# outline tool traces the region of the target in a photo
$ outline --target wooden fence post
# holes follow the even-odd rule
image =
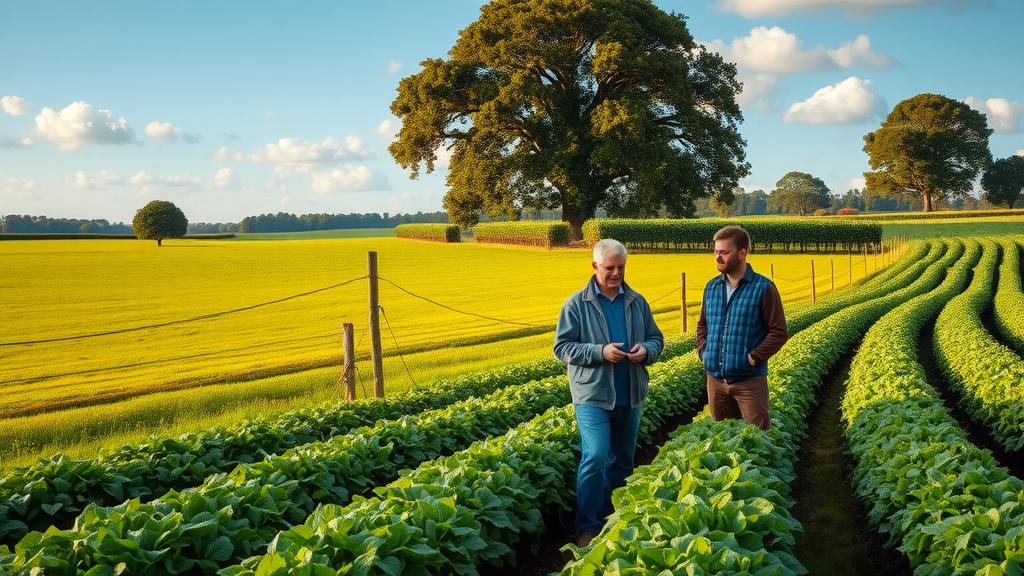
[[[376,251],[369,251],[368,256],[369,302],[369,328],[371,339],[371,356],[373,364],[373,380],[375,397],[384,398],[384,380],[379,315],[378,275],[377,270],[377,255]]]
[[[816,296],[815,275],[814,260],[812,259],[810,260],[811,270],[811,291],[812,303],[816,301]]]
[[[343,337],[344,365],[342,377],[342,382],[344,383],[346,400],[351,401],[355,400],[355,364],[354,341],[354,331],[352,323],[343,323]]]
[[[686,288],[686,274],[681,272],[681,307],[682,329],[683,334],[687,333],[688,328],[687,321],[687,311]]]

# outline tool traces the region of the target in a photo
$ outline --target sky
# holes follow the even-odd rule
[[[446,58],[460,31],[479,17],[480,1],[459,0],[299,1],[104,1],[0,0],[0,213],[130,222],[136,211],[151,200],[170,200],[181,208],[190,222],[239,222],[243,217],[267,213],[407,213],[441,211],[447,170],[443,153],[437,170],[412,181],[386,150],[401,126],[389,108],[401,78],[417,73],[424,58]],[[739,183],[747,190],[771,190],[785,173],[798,170],[822,179],[835,194],[863,186],[868,156],[862,151],[864,135],[876,129],[898,102],[924,92],[964,101],[987,116],[994,159],[1024,153],[1024,3],[1020,0],[654,0],[662,10],[684,15],[695,39],[735,63],[745,90],[739,95],[750,175]]]

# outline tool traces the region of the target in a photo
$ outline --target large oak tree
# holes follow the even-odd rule
[[[791,171],[782,177],[776,184],[776,188],[770,193],[768,203],[786,213],[794,213],[803,216],[820,208],[827,208],[831,205],[830,190],[821,179],[806,173]]]
[[[163,239],[183,237],[187,232],[188,226],[188,220],[182,211],[170,201],[155,200],[148,203],[136,212],[132,222],[133,231],[139,239],[155,239],[160,247]]]
[[[693,216],[695,199],[731,189],[750,171],[737,125],[743,120],[735,98],[741,89],[734,65],[695,44],[682,15],[666,13],[647,0],[496,0],[482,7],[480,19],[462,30],[447,59],[427,59],[418,73],[401,80],[391,111],[403,121],[401,129],[389,152],[416,179],[422,166],[431,173],[440,149],[451,151],[444,206],[452,221],[468,227],[476,222],[480,212],[516,219],[524,208],[558,209],[578,240],[582,223],[603,206],[611,215],[644,217],[664,210],[676,217]]]
[[[937,94],[919,94],[897,104],[879,129],[866,135],[863,149],[869,156],[869,165],[874,171],[864,173],[868,191],[890,197],[908,197],[918,195],[923,196],[923,212],[932,211],[934,200],[944,200],[950,197],[963,197],[972,190],[975,178],[992,161],[987,140],[992,132],[987,126],[986,116],[963,103]]]

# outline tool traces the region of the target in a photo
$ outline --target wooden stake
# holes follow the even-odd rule
[[[811,266],[811,291],[812,303],[816,301],[816,297],[815,274],[814,261],[812,258],[810,262]]]
[[[687,333],[688,328],[687,321],[687,311],[686,288],[686,274],[681,272],[681,307],[682,329],[683,334]]]
[[[356,395],[355,384],[355,364],[354,341],[354,331],[352,323],[343,323],[343,337],[344,365],[342,377],[342,381],[345,387],[345,391],[346,400],[351,401],[355,400]]]
[[[373,380],[375,397],[384,398],[384,380],[379,315],[378,277],[377,272],[377,255],[376,251],[369,251],[368,256],[369,302],[369,328],[371,339],[371,357],[373,364]]]

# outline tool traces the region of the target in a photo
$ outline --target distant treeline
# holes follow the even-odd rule
[[[56,233],[117,234],[134,234],[131,225],[120,222],[111,223],[104,219],[85,220],[81,219],[51,218],[44,216],[12,215],[0,216],[0,233]]]
[[[239,224],[238,231],[244,233],[291,232],[339,229],[372,228],[393,228],[400,224],[423,223],[448,223],[448,217],[445,211],[427,213],[419,212],[415,214],[398,214],[391,216],[386,212],[382,215],[377,213],[357,214],[306,214],[299,216],[287,213],[267,214],[246,217]]]

